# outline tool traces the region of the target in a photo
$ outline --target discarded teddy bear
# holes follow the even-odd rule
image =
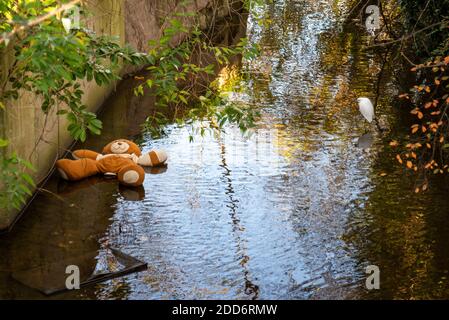
[[[142,154],[141,150],[134,142],[124,139],[119,139],[110,143],[103,148],[102,154],[89,150],[75,150],[72,154],[76,160],[64,159],[57,160],[56,166],[62,178],[71,181],[76,181],[98,174],[112,174],[117,176],[119,182],[124,185],[136,187],[142,185],[145,177],[145,173],[142,166],[159,166],[165,164],[167,157],[166,153],[162,150],[155,150]]]

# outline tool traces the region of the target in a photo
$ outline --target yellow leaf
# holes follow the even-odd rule
[[[395,147],[399,145],[399,143],[395,140],[392,141],[388,144],[392,147]]]
[[[411,169],[413,167],[413,163],[411,161],[407,161],[406,164],[407,168]]]
[[[397,155],[396,156],[397,161],[401,164],[403,163],[403,161],[399,154]]]

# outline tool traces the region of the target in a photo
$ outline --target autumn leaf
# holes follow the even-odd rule
[[[411,169],[413,167],[413,163],[411,161],[407,161],[406,164],[407,168]]]
[[[388,144],[392,147],[395,147],[399,145],[399,143],[395,140],[392,141]]]
[[[403,163],[403,161],[400,155],[399,154],[397,155],[396,156],[397,161],[401,164]]]

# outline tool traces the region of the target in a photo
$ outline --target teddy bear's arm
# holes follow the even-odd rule
[[[167,160],[167,155],[165,151],[163,150],[150,150],[152,151],[143,154],[139,157],[137,163],[143,166],[157,166],[164,165]]]
[[[96,160],[99,154],[99,153],[89,150],[83,149],[79,149],[81,150],[76,150],[72,152],[72,155],[76,160],[81,159],[87,158],[89,159]]]

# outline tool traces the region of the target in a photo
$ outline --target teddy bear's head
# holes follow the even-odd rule
[[[133,153],[138,156],[142,155],[141,154],[140,148],[133,142],[125,139],[119,139],[113,141],[107,145],[103,148],[103,154],[133,154]]]

